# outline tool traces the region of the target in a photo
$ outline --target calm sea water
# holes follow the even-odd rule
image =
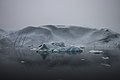
[[[109,79],[114,79],[119,78],[120,68],[120,50],[118,49],[101,49],[105,52],[103,54],[99,54],[89,53],[90,48],[85,49],[82,53],[60,53],[40,53],[42,54],[37,53],[34,51],[30,51],[29,49],[25,48],[20,48],[16,49],[10,48],[5,48],[0,50],[0,72],[1,78],[21,79],[32,79],[36,80],[37,79],[42,80],[46,79],[51,80],[70,80],[91,79],[100,79],[104,80]]]

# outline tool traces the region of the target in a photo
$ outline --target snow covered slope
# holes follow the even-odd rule
[[[0,49],[3,48],[12,46],[12,42],[10,38],[8,38],[7,34],[8,34],[5,30],[1,29],[0,30]]]
[[[50,31],[47,29],[39,27],[34,27],[31,26],[27,27],[23,29],[10,34],[9,35],[10,37],[8,38],[11,38],[14,43],[14,45],[18,46],[31,45],[39,45],[41,43],[46,42],[50,42],[48,41],[52,40],[52,36],[51,31]]]
[[[111,30],[107,29],[103,29],[97,30],[99,29],[86,28],[78,26],[74,26],[58,25],[41,25],[43,26],[36,27],[30,26],[15,32],[8,34],[10,35],[6,38],[8,38],[12,40],[15,46],[31,46],[29,45],[37,46],[41,44],[42,43],[48,43],[54,41],[63,42],[68,45],[77,45],[75,46],[83,45],[87,45],[85,46],[96,44],[94,43],[98,43],[95,45],[101,45],[105,44],[109,46],[118,47],[120,44],[120,34],[116,33]]]
[[[0,39],[2,39],[7,33],[5,30],[1,29],[0,30]]]

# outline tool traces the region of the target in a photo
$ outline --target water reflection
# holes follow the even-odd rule
[[[44,51],[46,52],[36,52],[41,55],[42,59],[44,60],[51,54],[55,55],[56,54],[66,56],[64,55],[69,55],[73,56],[81,53],[82,52],[56,52],[52,53],[54,52],[50,52]]]
[[[0,52],[0,66],[3,66],[3,68],[0,68],[0,71],[8,71],[9,68],[10,74],[13,73],[14,75],[18,73],[20,73],[20,77],[23,73],[26,73],[28,75],[34,75],[33,77],[37,75],[40,77],[42,76],[46,76],[48,77],[49,75],[62,74],[63,76],[62,75],[63,79],[65,76],[63,75],[72,75],[71,77],[75,76],[76,75],[82,75],[84,74],[85,76],[89,74],[95,74],[96,76],[96,73],[100,72],[98,75],[100,74],[100,78],[101,76],[101,74],[102,72],[103,75],[108,74],[111,69],[113,72],[114,70],[119,71],[119,65],[120,67],[119,61],[120,63],[120,57],[119,50],[104,50],[104,53],[100,54],[93,54],[88,52],[91,50],[86,50],[85,48],[85,51],[81,53],[64,53],[66,52],[54,53],[46,52],[38,53],[34,51],[30,51],[29,49],[22,48],[24,49],[1,49]],[[103,72],[107,70],[108,70],[108,73],[105,73]],[[118,66],[116,67],[114,69],[114,66]],[[41,74],[41,76],[39,75],[37,74]],[[60,76],[61,78],[61,75],[57,75]],[[112,75],[112,72],[111,73]]]
[[[7,63],[11,62],[15,62],[15,61],[22,64],[29,64],[34,66],[35,65],[47,65],[45,66],[50,65],[48,66],[53,65],[57,65],[62,66],[62,65],[66,66],[64,65],[72,66],[70,65],[75,66],[81,66],[85,65],[83,66],[93,65],[112,66],[114,62],[119,62],[120,57],[119,54],[119,49],[118,51],[114,50],[110,51],[112,50],[104,50],[104,53],[98,54],[89,53],[88,54],[89,50],[85,50],[85,51],[81,53],[77,52],[61,52],[57,53],[45,52],[39,52],[31,51],[28,49],[24,49],[25,48],[21,49],[1,49],[0,52],[1,61],[0,62],[4,61],[4,59],[8,61]]]
[[[48,52],[43,52],[38,54],[42,55],[41,56],[44,61],[50,53]]]

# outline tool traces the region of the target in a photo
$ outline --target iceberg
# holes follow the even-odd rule
[[[104,53],[103,51],[99,50],[90,50],[89,53],[99,54]]]
[[[81,47],[71,46],[67,46],[63,43],[65,42],[53,42],[51,43],[44,43],[40,45],[38,51],[36,52],[50,52],[54,53],[57,52],[65,52],[69,53],[70,52],[74,53],[75,52],[79,52],[79,53],[83,52],[83,49],[79,48]]]
[[[60,43],[56,42],[52,42],[51,45],[55,46],[64,47],[65,47],[65,46],[64,42],[58,42]]]

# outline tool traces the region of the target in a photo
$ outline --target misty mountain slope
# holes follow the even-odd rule
[[[50,30],[56,30],[58,28],[54,25],[42,25],[44,26],[39,26],[45,28],[46,28]]]
[[[86,28],[82,27],[74,26],[67,26],[67,29],[65,25],[45,25],[47,26],[42,26],[44,27],[51,30],[53,33],[58,34],[59,37],[61,34],[62,38],[64,36],[73,37],[71,38],[75,37],[73,38],[78,38],[83,36],[88,33],[95,30],[95,29]],[[59,26],[59,27],[58,28],[58,26]]]
[[[59,28],[55,25],[45,25],[47,26],[42,26],[48,29],[55,35],[62,38],[67,39],[71,39],[76,37],[70,32],[69,28],[64,28],[66,27],[62,28]]]
[[[97,30],[93,33],[92,37],[93,35],[93,39],[94,38],[102,39],[108,36],[110,36],[116,34],[118,34],[108,29],[99,29],[101,30]],[[95,36],[97,37],[94,37]],[[112,37],[111,36],[111,38],[112,38]]]
[[[0,39],[0,50],[1,48],[12,47],[13,43],[12,43],[11,39],[7,38],[4,38]]]
[[[116,33],[111,30],[107,29],[102,29],[98,30],[98,29],[87,28],[75,26],[57,25],[42,25],[44,26],[34,27],[30,26],[23,29],[19,30],[15,32],[10,33],[8,38],[15,44],[13,45],[20,46],[26,46],[33,45],[37,46],[41,44],[42,43],[48,43],[53,41],[54,43],[54,41],[59,42],[65,42],[65,44],[74,45],[80,46],[81,45],[90,46],[88,45],[93,46],[94,43],[97,43],[97,45],[101,45],[102,46],[104,44],[116,47],[120,45],[120,34]]]
[[[50,30],[51,30],[51,31],[53,34],[55,38],[54,39],[59,41],[60,40],[65,42],[69,44],[72,43],[73,45],[76,44],[74,45],[78,44],[82,44],[81,43],[83,40],[85,43],[86,39],[88,40],[89,39],[90,41],[90,34],[92,34],[95,30],[96,32],[96,29],[84,28],[85,27],[72,26],[58,25],[45,25],[47,26],[42,26],[44,27]]]
[[[7,32],[5,30],[1,29],[0,30],[0,39],[4,38],[7,34]]]
[[[34,27],[28,26],[30,27],[27,27],[23,29],[18,31],[20,33],[26,34],[26,33],[30,34],[28,33],[33,33],[33,32],[37,34],[44,34],[48,35],[52,33],[47,29],[40,27]]]
[[[100,47],[107,47],[111,48],[109,47],[119,48],[120,42],[120,34],[112,31],[113,30],[105,29],[100,29],[102,30],[98,30],[93,33],[92,32],[91,38],[94,40],[96,40],[88,44],[89,46],[93,46],[94,45]]]
[[[49,28],[53,34],[55,38],[53,38],[59,41],[60,40],[65,42],[69,44],[70,43],[76,45],[87,43],[92,43],[98,41],[98,42],[103,39],[105,39],[109,36],[109,38],[113,39],[115,37],[110,37],[111,36],[115,34],[117,34],[111,30],[107,29],[100,29],[100,30],[88,28],[81,27],[75,26],[70,26],[66,28],[64,28],[65,25],[62,26],[64,27],[60,28],[56,27],[59,25],[55,26],[56,25],[46,25],[45,28],[46,26],[48,30]],[[59,26],[61,27],[61,25]]]
[[[0,33],[6,33],[6,31],[2,29],[0,29]]]
[[[113,30],[105,29],[101,29],[103,34],[104,34],[104,36],[101,40],[100,38],[100,41],[107,42],[111,41],[115,39],[119,39],[120,38],[120,34],[117,33],[112,31]]]
[[[86,42],[86,38],[87,40],[90,39],[91,34],[95,31],[96,31],[96,29],[84,28],[85,27],[72,26],[58,25],[46,25],[45,27],[45,25],[41,27],[46,28],[50,30],[51,31],[54,38],[54,41],[62,41],[66,43],[66,44],[70,44],[74,45],[78,44],[78,45],[82,43],[84,42],[82,41]]]
[[[0,49],[7,47],[8,47],[12,46],[12,42],[10,38],[7,38],[7,32],[5,30],[1,29],[0,30]]]
[[[84,28],[84,27],[78,27],[78,26],[69,26],[70,27],[64,28],[63,26],[62,28],[58,28],[57,27],[55,28],[55,25],[53,29],[51,27],[53,27],[53,26],[51,26],[49,27],[48,25],[47,28],[50,28],[56,37],[56,38],[61,39],[61,41],[64,41],[65,43],[72,44],[72,45],[81,45],[82,44],[82,45],[85,45],[87,46],[90,45],[90,46],[93,46],[94,45],[94,43],[98,43],[96,44],[97,46],[103,46],[104,43],[106,45],[106,47],[112,46],[112,47],[118,47],[120,45],[120,34],[117,33],[112,31],[112,30],[109,29],[106,29],[106,28],[100,29],[100,30],[97,30],[97,29],[92,29],[92,28]],[[71,39],[69,38],[70,35]],[[61,37],[58,37],[60,35]],[[63,35],[60,34],[63,34]],[[64,37],[61,36],[64,36]],[[66,37],[66,38],[63,38]],[[67,39],[66,39],[67,38]],[[65,40],[64,40],[65,39]],[[92,44],[92,45],[91,45]]]
[[[10,38],[14,41],[15,45],[21,46],[20,45],[22,46],[23,45],[38,45],[42,42],[50,42],[48,41],[52,40],[52,36],[51,31],[50,31],[47,29],[39,27],[27,27],[23,29],[15,32],[11,34],[10,33]]]
[[[95,29],[86,28],[74,26],[70,26],[69,29],[72,34],[76,37],[78,38],[86,35],[87,34],[88,34],[93,31],[95,31]]]
[[[119,48],[120,48],[120,34],[116,33],[112,33],[114,34],[110,34],[106,36],[102,39],[99,40],[99,42],[103,44],[108,44],[106,45],[110,47],[113,46]]]
[[[99,41],[106,42],[106,43],[111,41],[116,40],[120,38],[120,35],[118,34],[112,34],[110,35],[109,35],[105,37],[104,38],[99,40]]]

